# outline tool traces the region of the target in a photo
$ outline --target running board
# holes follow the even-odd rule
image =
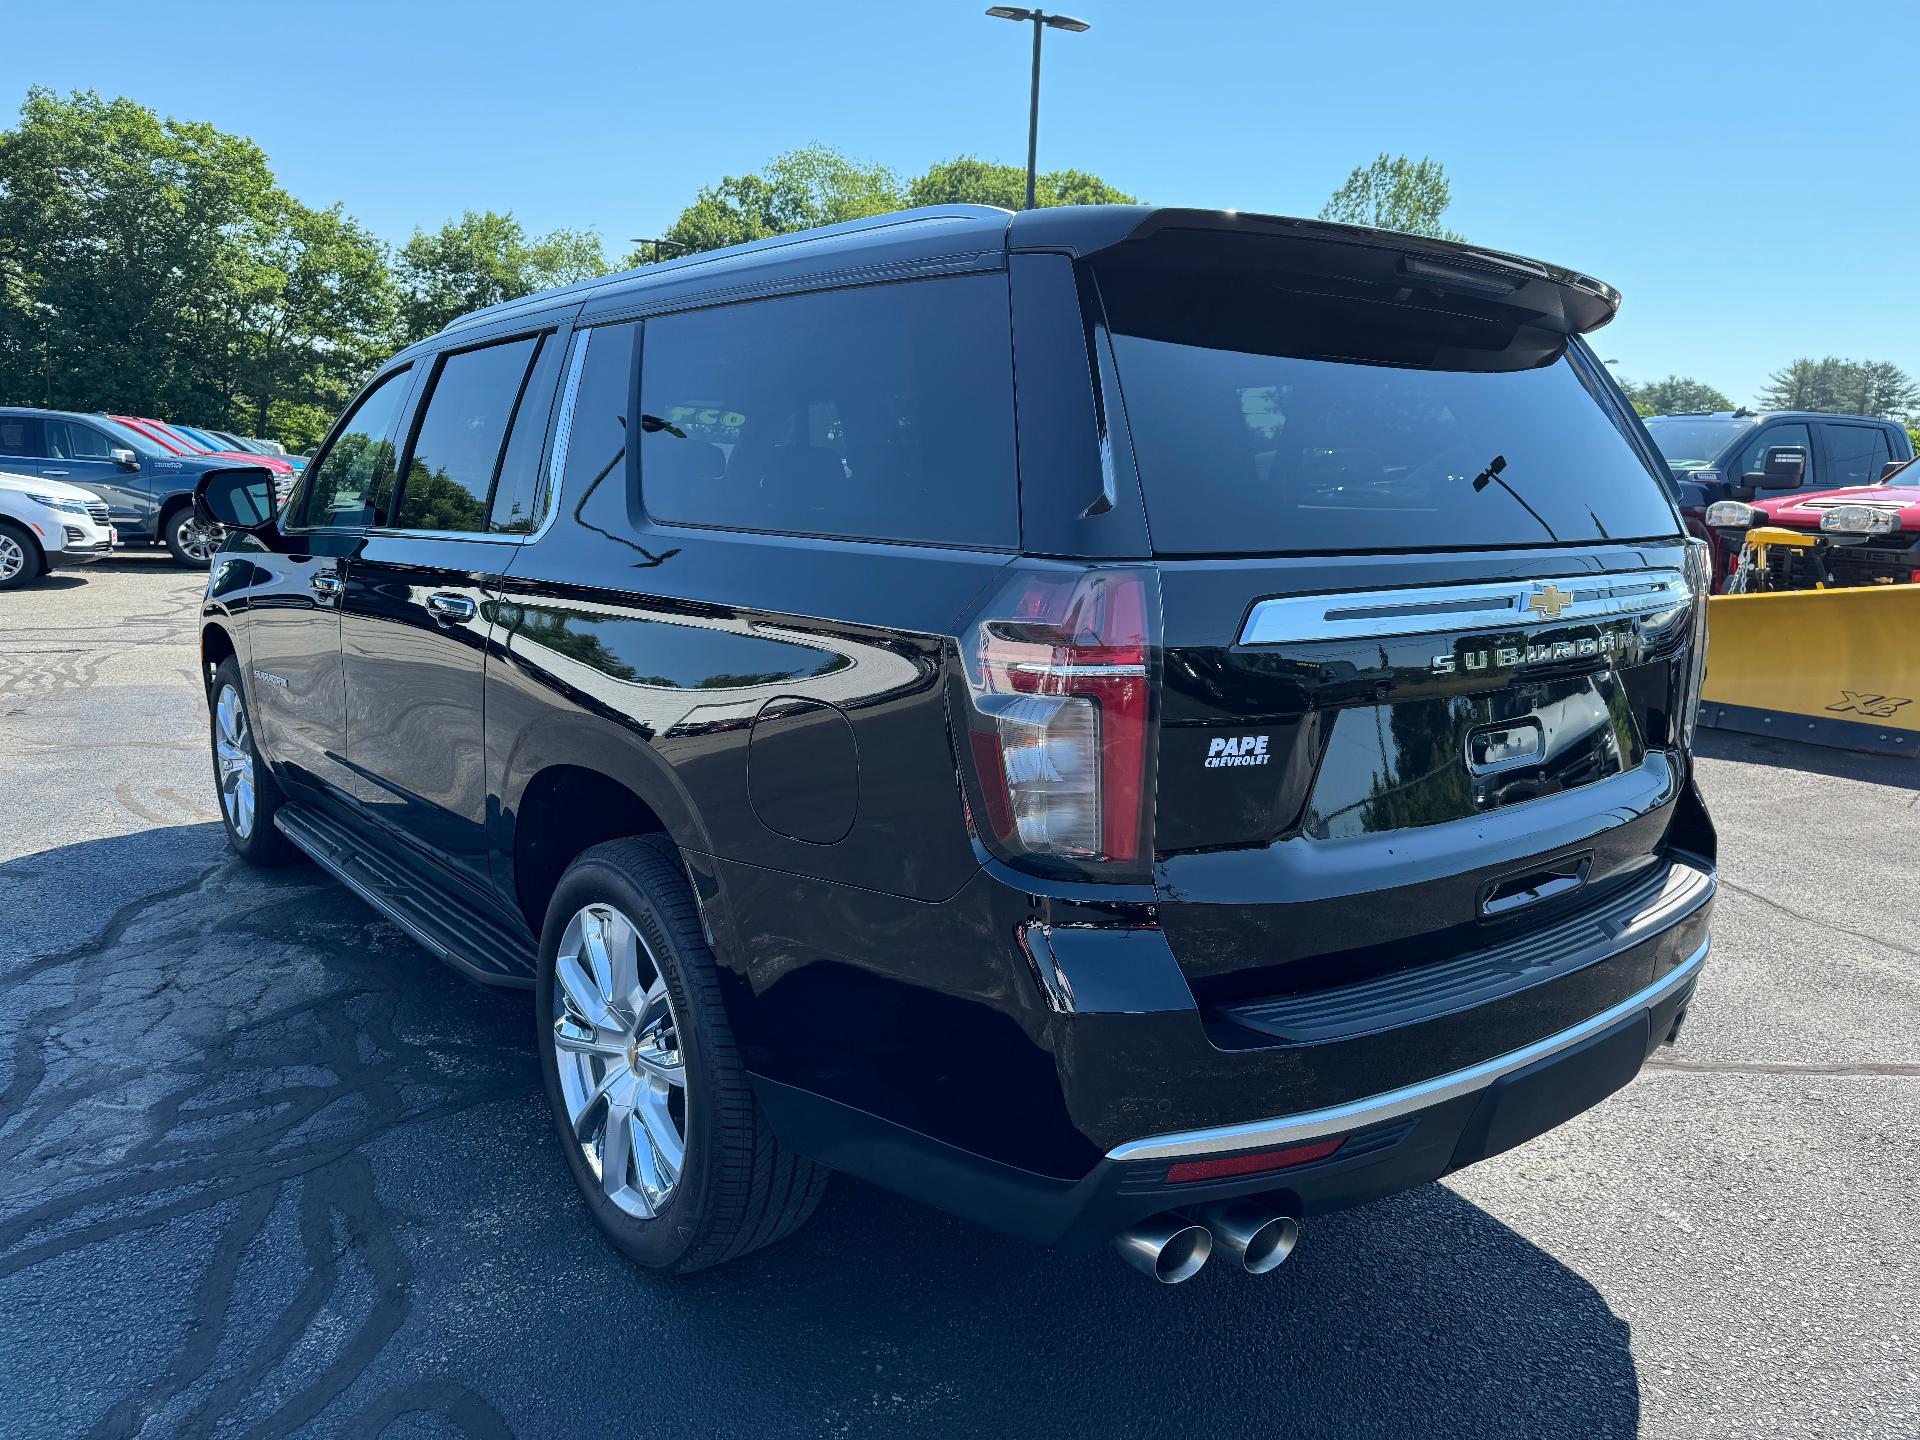
[[[274,822],[292,844],[435,956],[482,985],[527,989],[534,984],[536,954],[533,944],[480,909],[417,873],[414,866],[364,843],[356,831],[310,807],[282,803]]]

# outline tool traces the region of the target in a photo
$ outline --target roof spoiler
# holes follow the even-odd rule
[[[1616,316],[1622,298],[1615,289],[1589,276],[1524,257],[1416,235],[1320,221],[1228,211],[1130,206],[1088,206],[1036,209],[1012,217],[1009,247],[1017,251],[1051,251],[1090,256],[1125,245],[1172,237],[1178,232],[1202,232],[1265,239],[1286,250],[1275,259],[1289,270],[1405,290],[1446,294],[1517,312],[1524,323],[1569,336],[1596,331]]]

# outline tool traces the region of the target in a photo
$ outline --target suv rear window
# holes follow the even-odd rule
[[[1222,554],[1470,548],[1665,536],[1678,528],[1662,480],[1559,340],[1543,344],[1540,331],[1401,303],[1284,289],[1239,250],[1190,266],[1113,265],[1099,276],[1156,552]]]

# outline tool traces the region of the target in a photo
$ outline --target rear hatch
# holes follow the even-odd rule
[[[1521,262],[1327,227],[1183,226],[1177,217],[1092,259],[1159,572],[1161,635],[1153,844],[1161,923],[1203,1003],[1302,994],[1513,942],[1653,880],[1685,777],[1680,745],[1695,651],[1695,573],[1654,452],[1576,333],[1610,319],[1617,298],[1593,281]]]

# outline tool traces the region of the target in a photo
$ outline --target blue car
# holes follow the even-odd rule
[[[103,416],[15,407],[0,407],[0,471],[65,481],[90,491],[107,503],[110,518],[124,544],[163,544],[181,564],[205,569],[219,540],[193,522],[192,494],[197,481],[206,471],[232,467],[236,461],[214,456],[185,456],[172,453],[144,434]]]

